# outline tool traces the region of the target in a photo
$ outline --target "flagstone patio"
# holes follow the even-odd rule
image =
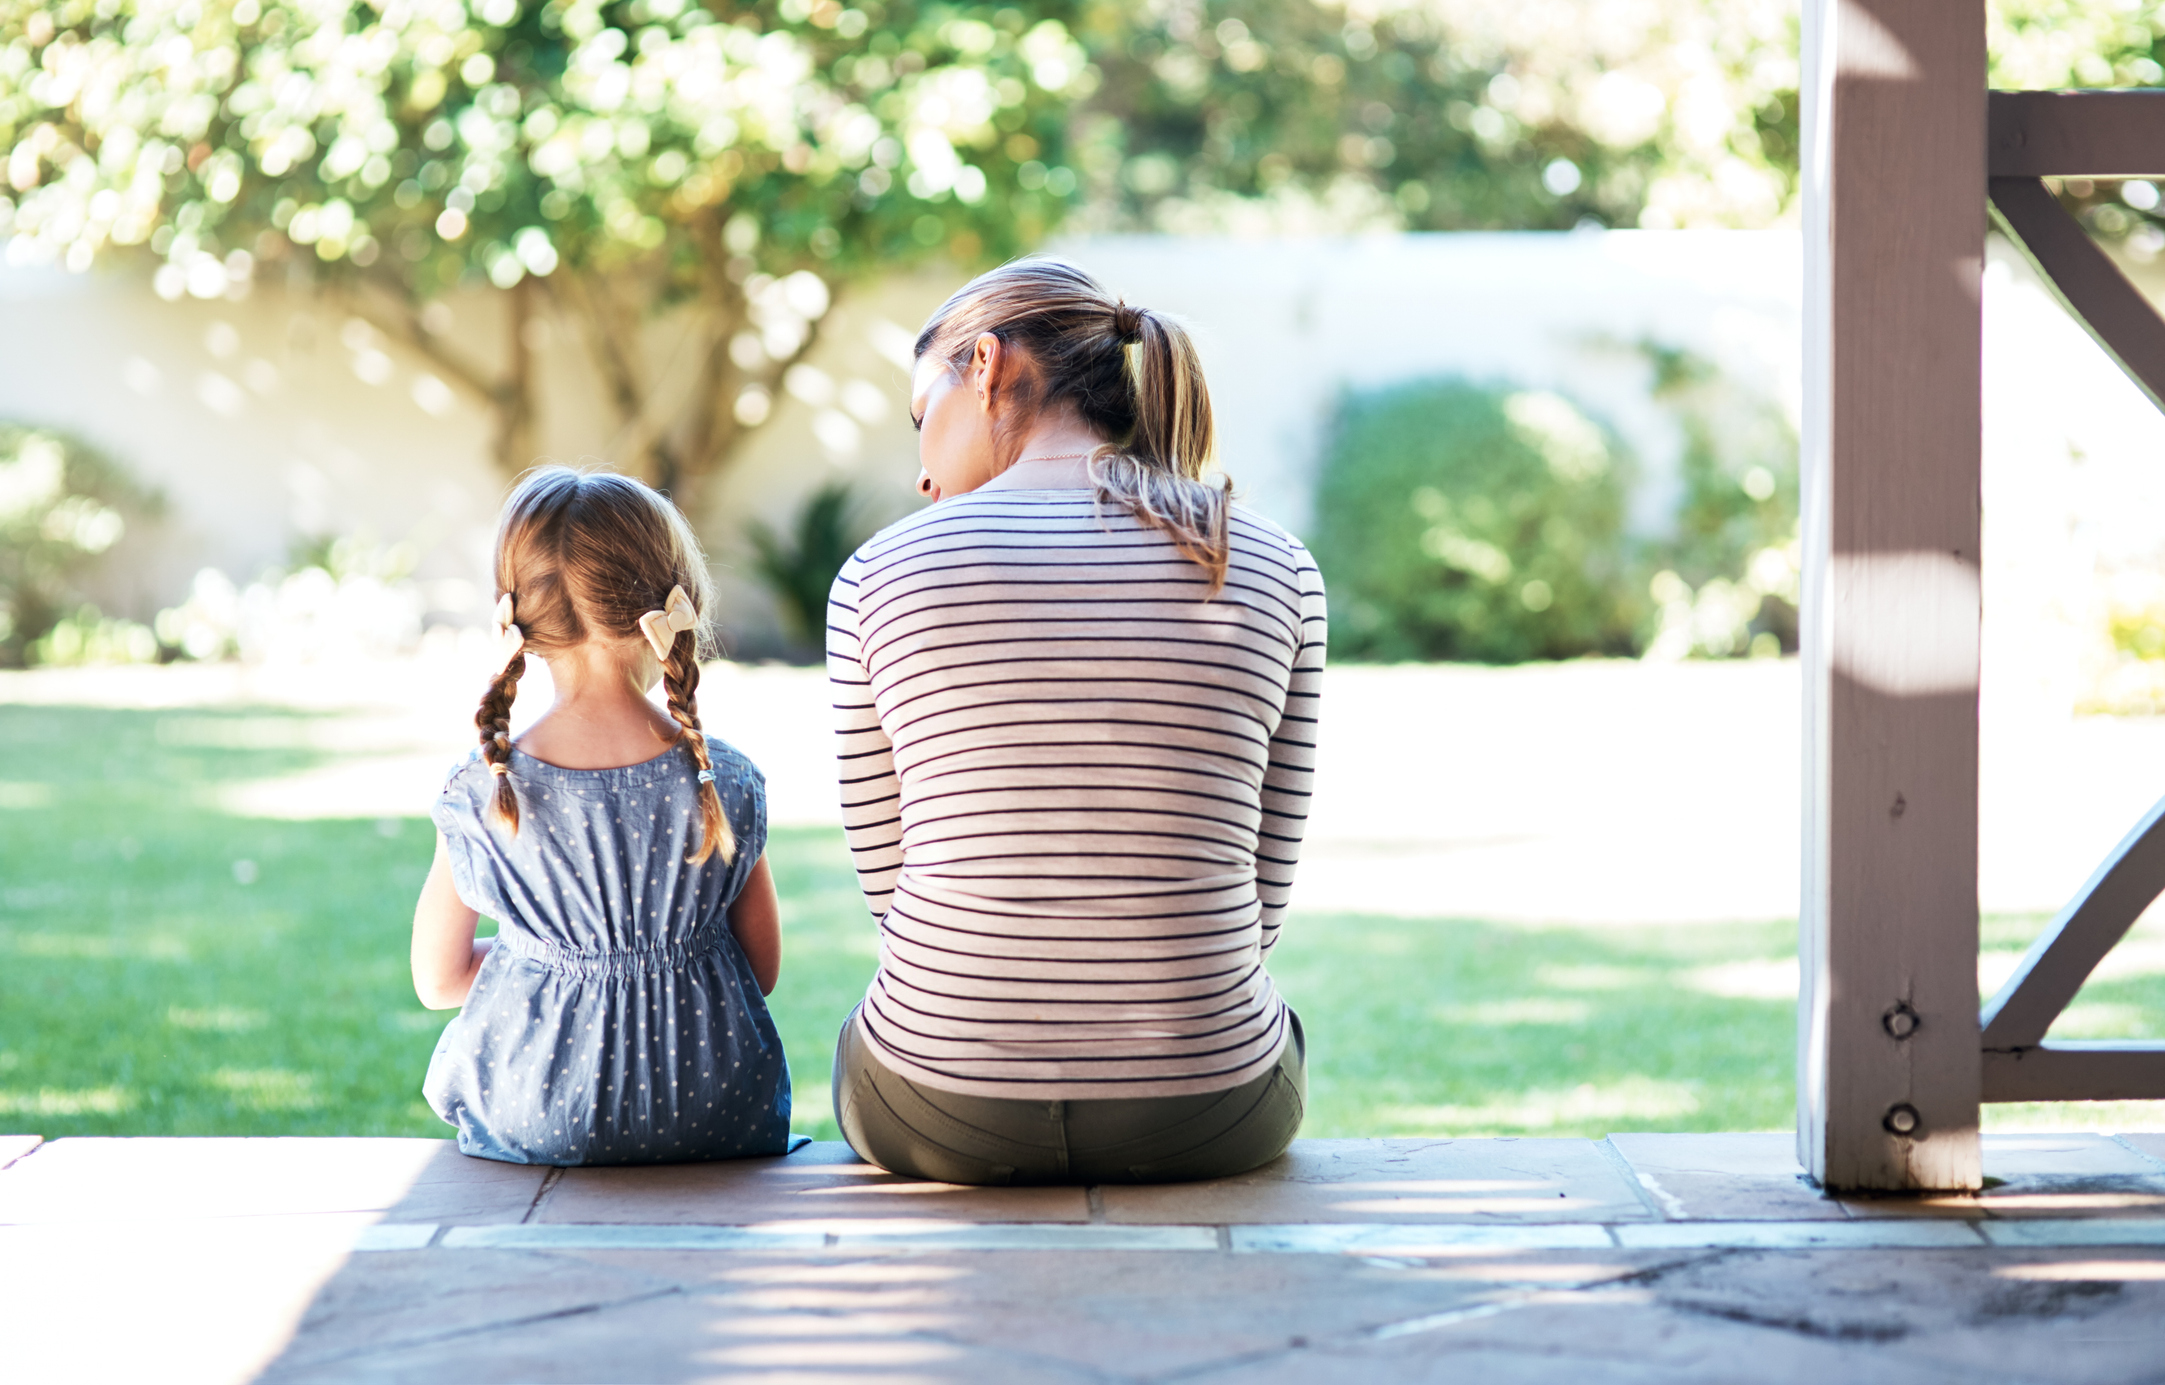
[[[1223,1182],[1156,1188],[970,1189],[896,1179],[825,1143],[785,1159],[660,1168],[547,1170],[464,1159],[445,1141],[377,1139],[0,1139],[0,1377],[28,1380],[1021,1382],[1850,1379],[2108,1381],[2156,1379],[2165,1356],[2165,1135],[1987,1135],[1988,1190],[1977,1196],[1835,1201],[1799,1178],[1788,1135],[1619,1135],[1606,1139],[1307,1140],[1266,1170]]]

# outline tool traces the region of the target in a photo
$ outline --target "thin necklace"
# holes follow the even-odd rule
[[[1027,462],[1046,461],[1073,460],[1083,459],[1089,456],[1089,452],[1079,452],[1071,454],[1063,454],[1018,458],[1012,465],[1020,465]]]

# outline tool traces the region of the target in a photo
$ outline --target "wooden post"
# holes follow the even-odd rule
[[[1798,1084],[1799,1160],[1819,1183],[1838,1190],[1973,1189],[1981,1185],[1978,1121],[1981,1064],[1976,980],[1981,274],[1986,221],[1986,68],[1984,0],[1807,0],[1804,13],[1805,345],[1803,651],[1806,756]]]

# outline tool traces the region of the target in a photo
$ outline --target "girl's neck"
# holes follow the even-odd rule
[[[661,668],[644,645],[588,643],[544,656],[555,695],[551,707],[517,739],[518,748],[534,758],[567,769],[609,769],[642,763],[661,755],[680,733],[678,723],[646,696]]]

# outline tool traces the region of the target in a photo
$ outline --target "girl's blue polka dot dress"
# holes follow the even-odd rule
[[[561,1165],[668,1163],[782,1154],[790,1150],[791,1087],[780,1038],[725,914],[765,849],[764,778],[741,753],[709,736],[715,785],[737,841],[733,860],[687,863],[699,840],[696,764],[682,745],[647,763],[602,771],[552,767],[514,748],[511,764],[522,816],[517,835],[488,816],[495,782],[478,751],[452,774],[434,808],[461,900],[499,923],[499,939],[480,969],[464,1008],[442,1033],[423,1087],[431,1107],[455,1128],[462,1153],[515,1163]]]

